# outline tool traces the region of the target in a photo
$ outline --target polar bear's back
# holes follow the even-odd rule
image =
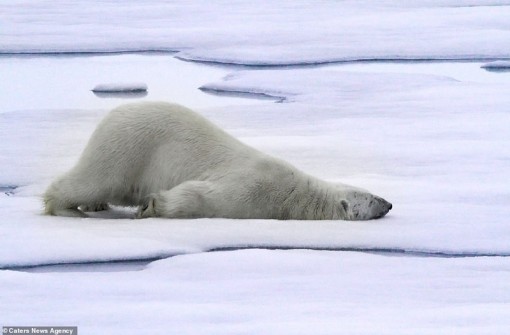
[[[158,102],[148,102],[123,105],[111,111],[97,127],[74,170],[78,174],[90,179],[100,176],[112,185],[121,185],[125,188],[131,188],[145,194],[171,188],[186,180],[200,179],[205,172],[228,171],[227,165],[235,165],[237,160],[253,155],[254,150],[243,144],[198,114],[180,105]],[[122,189],[119,193],[126,192]]]

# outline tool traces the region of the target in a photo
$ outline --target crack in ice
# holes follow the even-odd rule
[[[345,247],[324,247],[302,246],[241,245],[239,246],[234,246],[214,247],[198,253],[174,253],[147,257],[133,258],[123,258],[110,260],[66,262],[52,262],[28,265],[12,265],[0,266],[0,270],[10,270],[26,272],[79,272],[94,271],[101,272],[142,270],[152,262],[179,256],[220,252],[231,252],[257,249],[275,251],[305,250],[316,251],[343,252],[353,252],[370,254],[382,256],[399,257],[436,258],[468,258],[491,257],[510,257],[510,253],[470,252],[456,252],[406,249],[394,248],[367,248]]]

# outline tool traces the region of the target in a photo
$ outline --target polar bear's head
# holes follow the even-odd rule
[[[384,199],[363,190],[355,189],[346,192],[345,200],[342,200],[342,206],[345,211],[347,220],[367,220],[380,218],[387,214],[392,208],[392,204]]]

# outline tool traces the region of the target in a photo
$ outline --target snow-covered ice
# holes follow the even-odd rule
[[[71,167],[97,123],[106,111],[20,111],[2,114],[5,127],[0,134],[3,143],[17,143],[2,150],[6,153],[1,163],[5,167],[0,184],[19,185],[14,197],[5,197],[6,203],[15,206],[11,222],[27,222],[21,229],[3,228],[17,235],[3,243],[7,246],[0,253],[3,266],[103,260],[141,258],[226,247],[251,246],[381,249],[400,249],[417,252],[464,254],[510,254],[506,237],[510,234],[506,219],[509,213],[507,204],[509,184],[506,144],[510,117],[505,111],[510,102],[505,87],[497,83],[462,82],[445,76],[409,74],[350,72],[345,65],[342,72],[338,67],[315,69],[238,71],[222,80],[203,86],[226,91],[264,92],[276,96],[285,96],[287,103],[279,104],[268,102],[251,106],[233,106],[199,110],[205,115],[247,143],[291,162],[303,170],[328,180],[349,183],[363,187],[394,201],[395,207],[387,219],[367,222],[296,222],[216,220],[129,220],[122,223],[126,237],[144,230],[145,239],[154,241],[153,247],[133,248],[128,238],[124,248],[121,238],[112,247],[107,236],[118,236],[116,212],[104,218],[98,232],[94,219],[75,224],[78,220],[39,216],[41,204],[37,197],[52,178]],[[12,251],[25,235],[44,234],[32,241],[25,253]],[[93,250],[79,241],[84,230],[91,234],[88,241],[96,245]],[[57,241],[62,238],[73,242],[66,245]],[[18,165],[8,164],[14,155]],[[130,217],[129,213],[121,212],[120,217]]]
[[[46,53],[148,51],[179,51],[178,58],[211,62],[261,65],[274,64],[307,64],[366,59],[453,59],[508,58],[510,3],[506,0],[446,0],[384,1],[358,0],[318,2],[310,0],[280,1],[276,2],[220,1],[199,0],[190,2],[183,0],[169,2],[128,0],[121,3],[108,1],[28,0],[21,3],[4,1],[0,5],[0,45],[3,53],[41,52]]]
[[[0,71],[3,80],[0,81],[0,91],[6,98],[1,101],[0,113],[32,110],[109,109],[126,101],[112,97],[108,99],[100,99],[89,91],[99,83],[115,82],[119,83],[144,82],[150,89],[145,97],[146,100],[163,100],[178,101],[193,108],[223,106],[230,103],[237,104],[253,104],[255,100],[239,99],[219,99],[202,93],[196,88],[211,80],[219,80],[230,73],[230,69],[209,66],[180,61],[167,54],[141,54],[101,55],[94,54],[83,56],[50,56],[46,55],[6,56],[0,57]]]
[[[72,272],[32,273],[4,271],[0,277],[0,286],[9,290],[1,299],[2,321],[11,324],[52,324],[56,323],[78,325],[79,333],[90,334],[292,334],[504,334],[508,328],[510,291],[508,277],[510,258],[426,258],[388,257],[367,254],[307,251],[246,250],[233,252],[220,252],[181,256],[155,262],[143,270],[122,272]]]
[[[31,1],[0,3],[0,53],[0,73],[0,246],[0,288],[0,324],[50,324],[77,325],[84,333],[139,333],[148,327],[156,333],[333,334],[503,334],[510,326],[510,243],[510,206],[510,101],[508,72],[490,72],[480,68],[490,60],[510,59],[510,1],[492,0],[347,1],[318,3],[305,0],[275,3],[206,1],[183,2],[139,1]],[[98,99],[89,90],[99,82],[144,82],[151,88],[145,98],[170,100],[187,104],[244,142],[286,160],[317,177],[363,187],[390,200],[395,206],[385,219],[365,222],[323,222],[205,219],[193,220],[133,219],[134,209],[114,208],[86,220],[43,216],[40,195],[51,180],[74,164],[98,121],[122,99]],[[329,63],[369,59],[380,61],[313,66],[275,67],[281,65]],[[260,66],[208,66],[174,59],[250,65]],[[379,62],[389,60],[471,60],[467,62]],[[221,95],[241,95],[273,98],[269,100],[232,99]],[[45,57],[11,55],[32,52],[47,53]],[[138,51],[163,51],[141,55],[123,54]],[[317,250],[281,250],[296,248]]]
[[[506,0],[450,0],[384,1],[356,0],[324,2],[319,5],[312,0],[282,1],[273,3],[240,1],[174,1],[167,3],[155,0],[143,1],[126,0],[121,3],[104,1],[27,0],[20,3],[0,2],[0,42],[2,54],[24,54],[37,53],[53,55],[110,54],[141,52],[147,54],[174,53],[179,59],[217,63],[267,66],[282,65],[317,64],[362,60],[434,60],[508,59],[510,2]]]

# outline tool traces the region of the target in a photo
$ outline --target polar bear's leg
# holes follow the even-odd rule
[[[101,194],[104,185],[97,185],[93,181],[81,179],[71,172],[55,181],[48,189],[44,195],[45,213],[51,215],[77,217],[88,217],[83,211],[100,210],[105,208],[106,202],[104,198]]]
[[[212,183],[205,181],[187,181],[169,190],[150,195],[146,198],[137,215],[138,218],[156,217],[177,218],[188,218],[215,217],[216,210],[214,205],[214,201],[210,197],[214,191]]]

